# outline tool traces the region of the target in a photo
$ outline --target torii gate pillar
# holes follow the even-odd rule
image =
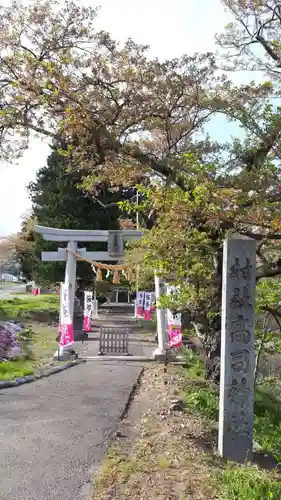
[[[76,287],[76,275],[77,261],[75,257],[70,252],[77,252],[77,246],[78,248],[77,242],[73,241],[69,241],[66,249],[70,251],[67,254],[67,258],[65,272],[65,283],[69,283],[70,287],[69,293],[70,295],[70,306],[69,304],[71,318],[73,321],[74,306],[74,302]]]

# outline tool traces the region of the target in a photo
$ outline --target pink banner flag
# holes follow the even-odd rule
[[[93,299],[92,295],[93,295],[91,291],[85,291],[84,294],[84,313],[83,328],[84,332],[89,332],[92,330],[92,326],[91,322],[93,305]]]
[[[170,348],[178,348],[182,346],[182,334],[181,330],[175,329],[168,331],[169,336],[169,340],[168,344]]]
[[[144,316],[143,314],[144,320],[150,321],[149,320],[151,319],[151,311],[149,310],[144,310]]]
[[[65,324],[60,326],[60,347],[66,347],[64,346],[70,345],[74,343],[74,334],[73,325],[71,324]]]
[[[64,347],[70,345],[74,343],[74,333],[72,321],[70,313],[70,302],[69,283],[61,283],[61,289],[60,298],[61,302],[60,307],[60,347]]]

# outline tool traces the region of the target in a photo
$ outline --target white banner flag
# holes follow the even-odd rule
[[[146,320],[150,320],[151,318],[152,297],[152,293],[150,292],[145,292],[144,305],[144,319]]]
[[[168,326],[169,346],[172,348],[180,347],[182,344],[182,317],[181,313],[176,313],[174,314],[171,310],[167,309],[167,322]],[[179,287],[171,286],[167,286],[167,294],[170,295],[176,293]]]
[[[137,292],[137,310],[138,316],[142,316],[143,315],[144,303],[144,292]]]
[[[85,291],[84,294],[84,317],[83,328],[85,332],[90,332],[92,328],[91,322],[93,306],[93,293],[90,291]]]
[[[70,291],[68,283],[61,283],[60,304],[60,347],[64,347],[70,345],[74,343],[74,333],[72,321],[70,313]]]

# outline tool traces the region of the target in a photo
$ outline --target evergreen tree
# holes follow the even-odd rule
[[[79,170],[69,170],[66,165],[66,161],[54,148],[47,160],[47,165],[39,170],[35,181],[31,183],[28,187],[32,203],[32,213],[23,221],[22,230],[16,245],[24,274],[29,278],[35,279],[39,283],[51,284],[64,279],[65,262],[41,262],[41,250],[57,250],[58,242],[45,242],[41,235],[34,233],[34,222],[44,226],[68,229],[99,229],[108,230],[119,229],[119,220],[120,212],[117,202],[132,198],[135,190],[121,188],[113,192],[108,190],[105,184],[99,187],[99,191],[93,196],[82,191],[79,186],[82,177]],[[88,263],[79,262],[77,273],[85,285],[90,284],[93,279],[93,273]],[[107,250],[106,243],[80,244],[90,250]]]

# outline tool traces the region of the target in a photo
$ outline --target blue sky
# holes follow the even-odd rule
[[[216,32],[221,32],[230,19],[219,0],[97,0],[97,4],[101,6],[101,10],[97,20],[97,28],[109,31],[114,38],[122,42],[130,37],[137,42],[150,45],[150,52],[152,56],[157,56],[162,59],[179,56],[185,53],[215,51],[214,36]],[[30,209],[30,203],[26,189],[26,185],[35,178],[37,170],[44,165],[49,149],[46,140],[34,139],[31,143],[29,149],[20,160],[17,165],[0,164],[0,237],[16,232],[20,229],[21,217]],[[224,121],[218,118],[212,126],[212,135],[222,138],[226,136],[226,130]],[[83,0],[83,4],[93,4],[94,2]],[[2,0],[1,4],[10,2]]]

